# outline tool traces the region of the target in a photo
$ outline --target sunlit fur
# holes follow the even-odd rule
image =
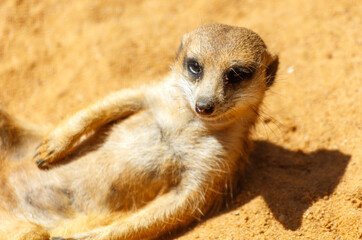
[[[235,183],[247,160],[251,147],[249,133],[258,116],[258,110],[267,88],[266,80],[275,75],[276,68],[271,76],[266,76],[266,68],[278,59],[268,52],[262,40],[250,30],[218,24],[207,24],[184,36],[183,43],[170,73],[163,82],[154,86],[148,86],[116,92],[78,113],[45,135],[28,125],[20,124],[0,109],[1,170],[0,181],[0,239],[47,239],[61,235],[67,239],[148,239],[157,237],[199,219],[215,205],[219,204]],[[232,86],[225,83],[222,73],[236,64],[255,67],[253,78]],[[191,80],[183,64],[185,56],[194,57],[203,67],[203,77],[197,81]],[[208,116],[201,116],[195,110],[195,104],[200,96],[210,99],[215,103],[215,111]],[[37,152],[32,150],[40,143]],[[33,161],[31,156],[35,153]]]

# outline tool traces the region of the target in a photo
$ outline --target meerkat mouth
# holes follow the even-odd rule
[[[209,115],[204,115],[198,114],[195,110],[195,112],[202,121],[209,124],[228,124],[234,122],[238,121],[237,120],[242,118],[242,113],[241,115],[237,108],[236,110],[235,105],[230,107],[223,106],[225,107],[221,107]]]
[[[203,115],[199,114],[196,112],[199,118],[203,121],[210,123],[217,123],[228,122],[231,120],[235,120],[235,117],[231,116],[231,114],[228,114],[228,111],[224,112],[219,112],[208,115]]]

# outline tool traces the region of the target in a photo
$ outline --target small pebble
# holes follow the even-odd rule
[[[290,74],[294,72],[294,66],[289,66],[287,69],[287,73]]]
[[[278,220],[282,222],[285,221],[285,214],[284,216],[283,214],[279,216],[278,219]]]

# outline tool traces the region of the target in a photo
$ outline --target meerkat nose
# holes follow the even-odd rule
[[[196,104],[195,109],[197,113],[204,115],[210,115],[214,110],[214,103],[211,101],[206,101],[200,100],[196,102]]]

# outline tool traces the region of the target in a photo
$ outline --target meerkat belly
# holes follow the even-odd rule
[[[158,195],[168,191],[172,187],[176,185],[180,179],[182,168],[182,163],[169,144],[165,140],[161,127],[155,121],[153,115],[149,112],[142,112],[114,126],[109,137],[102,150],[106,153],[113,155],[107,160],[113,165],[114,177],[108,186],[106,198],[107,204],[111,209],[117,209],[130,210],[140,207],[153,199]]]
[[[7,194],[7,196],[11,197],[11,201],[2,202],[3,207],[17,216],[24,219],[30,219],[39,224],[50,227],[60,220],[69,217],[74,213],[72,205],[73,201],[73,192],[70,190],[68,180],[62,182],[60,178],[55,178],[53,173],[45,171],[41,171],[30,162],[27,162],[14,169],[8,176],[5,183],[4,182],[6,191],[5,193],[0,192],[1,195]]]
[[[99,149],[93,153],[90,153],[64,166],[64,168],[79,169],[77,175],[72,183],[72,189],[76,189],[75,198],[82,205],[80,208],[87,213],[91,209],[125,210],[126,211],[138,208],[152,200],[158,195],[168,191],[177,184],[180,179],[182,170],[182,163],[179,158],[165,141],[161,130],[150,112],[142,112],[126,119],[114,124],[106,133],[107,136]],[[59,170],[62,173],[71,171]]]

